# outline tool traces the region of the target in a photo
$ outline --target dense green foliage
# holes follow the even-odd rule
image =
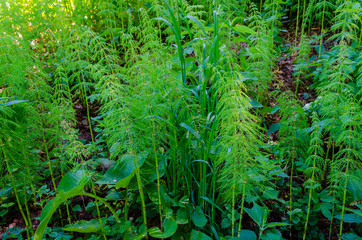
[[[58,0],[0,0],[0,233],[3,239],[193,239],[361,239],[362,229],[362,3],[357,0],[286,1],[270,0],[261,1],[241,0]]]

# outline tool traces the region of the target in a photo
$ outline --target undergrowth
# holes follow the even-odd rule
[[[336,0],[309,1],[292,0],[282,1],[219,0],[215,1],[183,0],[162,0],[117,1],[111,0],[16,1],[0,0],[0,231],[3,239],[204,239],[360,239],[362,234],[362,108],[362,19],[362,4],[356,0],[340,1]],[[287,77],[286,69],[293,73]]]

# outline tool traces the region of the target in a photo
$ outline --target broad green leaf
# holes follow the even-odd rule
[[[240,25],[236,26],[233,28],[239,32],[252,34],[256,34],[256,32],[250,28],[244,25]]]
[[[6,196],[6,195],[10,194],[12,189],[14,188],[10,187],[8,188],[6,188],[0,189],[0,197]]]
[[[77,211],[81,211],[81,208],[79,204],[75,205],[72,209],[72,211],[76,212]]]
[[[177,229],[177,223],[174,219],[170,218],[166,218],[163,223],[163,231],[162,231],[157,227],[150,228],[148,231],[150,236],[156,238],[168,238],[172,236],[173,236]]]
[[[0,207],[4,208],[8,208],[14,205],[16,203],[12,202],[9,202],[11,203],[6,203],[1,205]]]
[[[118,188],[123,187],[127,187],[129,184],[134,175],[134,166],[131,172],[127,174],[128,171],[124,169],[124,165],[121,167],[117,165],[113,167],[107,170],[107,171],[99,181],[97,181],[97,184],[106,184],[111,185],[115,184],[115,187]]]
[[[191,218],[193,222],[196,226],[201,228],[205,226],[207,222],[207,219],[202,210],[198,205],[195,210],[192,212],[191,217]]]
[[[362,217],[362,210],[353,209],[349,208],[346,208],[346,210],[347,210],[358,215],[358,216]],[[360,208],[362,207],[360,206],[359,206]]]
[[[213,32],[214,30],[214,28],[212,27],[207,27],[206,25],[205,30],[208,32]]]
[[[158,157],[158,172],[159,176],[157,176],[156,165],[155,160],[154,158],[148,159],[148,164],[143,164],[141,174],[145,185],[146,184],[152,182],[153,182],[158,179],[157,178],[157,177],[162,178],[163,175],[165,174],[167,165],[167,160],[164,155],[159,154]],[[139,156],[142,157],[144,159],[146,159],[145,155],[143,156]]]
[[[101,164],[102,164],[103,167],[110,167],[114,165],[114,161],[107,158],[97,158],[96,161],[97,162]]]
[[[256,223],[260,226],[260,227],[265,226],[267,218],[268,212],[267,208],[259,206],[257,203],[254,203],[254,205],[251,209],[245,208],[245,210],[248,214],[254,221]]]
[[[255,234],[256,233],[250,230],[241,230],[240,235],[240,239],[245,240],[255,240],[257,239],[257,235]]]
[[[263,197],[267,199],[277,199],[279,194],[279,191],[276,190],[272,188],[269,189],[265,191],[263,191]]]
[[[315,49],[319,55],[325,54],[324,53],[325,48],[323,44],[321,45],[315,45]]]
[[[351,171],[350,173],[347,182],[347,188],[352,194],[354,201],[357,201],[362,199],[362,169],[357,169],[359,170]]]
[[[349,214],[344,214],[343,218],[343,222],[350,223],[362,223],[362,216],[360,216],[354,213],[347,213]],[[335,218],[341,220],[341,215],[338,215],[333,218]]]
[[[119,193],[120,192],[112,191],[105,197],[105,200],[109,201],[109,200],[113,201],[117,201],[122,200]]]
[[[321,209],[321,211],[324,216],[325,217],[329,220],[331,220],[332,216],[330,209],[331,209],[331,204],[327,203],[329,204],[323,203]]]
[[[261,108],[264,106],[261,104],[256,100],[251,100],[250,103],[253,109],[254,108]]]
[[[1,211],[0,212],[0,217],[6,216],[5,215],[9,212],[7,211],[9,210],[5,209]]]
[[[177,205],[177,203],[169,194],[166,187],[165,186],[161,184],[160,186],[161,200],[163,209],[164,208],[170,208],[173,206]],[[154,204],[158,205],[159,201],[158,195],[158,191],[157,184],[155,183],[151,183],[145,188],[146,192],[148,192],[148,195],[150,199]]]
[[[93,219],[89,221],[82,220],[77,222],[73,224],[69,224],[65,226],[65,227],[61,229],[65,231],[70,231],[82,233],[90,233],[97,232],[102,229],[99,221],[99,219]]]
[[[126,231],[123,238],[125,240],[139,240],[144,239],[147,235],[147,229],[145,225],[143,223],[138,229],[138,231],[136,227],[135,227],[131,225]]]
[[[41,240],[43,237],[47,226],[57,208],[68,199],[76,196],[83,195],[89,196],[95,198],[102,203],[107,206],[112,213],[116,220],[119,221],[119,219],[116,213],[113,209],[104,199],[88,193],[84,193],[83,188],[80,189],[76,188],[68,192],[60,191],[55,198],[49,201],[43,209],[40,218],[40,223],[34,235],[34,240]]]
[[[276,123],[272,124],[269,130],[268,129],[268,134],[271,134],[280,130],[280,123]]]
[[[230,219],[227,217],[226,217],[222,219],[221,226],[222,228],[226,228],[230,227],[232,223]]]
[[[278,105],[277,105],[273,107],[270,113],[270,114],[274,114],[275,113],[282,108]]]
[[[248,72],[240,72],[240,74],[242,77],[241,81],[245,81],[249,80],[256,81],[259,79],[252,73]]]
[[[16,227],[11,227],[13,228],[9,228],[6,232],[1,234],[2,239],[8,239],[13,238],[17,239],[21,239],[23,238],[19,238],[19,237],[24,230],[25,232],[25,229],[24,228]]]
[[[82,190],[78,190],[80,192],[72,191],[66,193],[63,191],[59,192],[55,198],[49,201],[43,209],[40,218],[40,223],[34,235],[34,240],[40,240],[44,237],[45,230],[52,216],[58,207],[69,198],[79,195],[82,195]]]
[[[29,101],[26,100],[13,100],[15,101],[11,101],[1,104],[0,105],[1,106],[8,106],[20,103],[27,102]]]
[[[110,153],[113,153],[117,148],[120,144],[120,142],[116,142],[116,144],[115,142],[109,150]]]
[[[288,223],[276,222],[270,222],[272,223],[268,223],[266,226],[269,228],[281,226],[285,226],[290,225]]]
[[[120,227],[120,233],[124,233],[125,232],[132,226],[132,222],[130,221],[122,221]]]
[[[201,231],[192,230],[190,238],[190,240],[212,240],[209,236],[204,233],[200,232]]]
[[[59,184],[57,190],[59,192],[63,191],[66,193],[75,190],[77,191],[82,189],[85,186],[89,179],[89,176],[88,176],[86,171],[84,170],[80,170],[73,173],[71,173],[71,172],[64,175]]]
[[[354,233],[346,233],[342,235],[342,239],[345,240],[362,240],[362,237],[359,236]]]
[[[178,209],[176,215],[176,219],[178,224],[187,224],[189,221],[189,215],[187,209],[183,208],[179,208],[181,209]]]
[[[265,236],[265,238],[261,238],[259,239],[272,240],[278,240],[282,239],[282,235],[281,235],[280,231],[277,230],[277,229],[273,229],[271,230],[267,230]]]
[[[102,184],[115,185],[116,188],[127,187],[129,184],[135,173],[135,169],[133,156],[128,154],[124,155],[123,155],[121,159],[116,162],[112,167],[108,169],[104,175],[102,176],[100,180],[95,183],[99,184]],[[140,167],[142,166],[144,161],[144,157],[141,155],[136,156],[138,157]]]
[[[269,114],[272,110],[272,108],[270,107],[264,107],[260,109],[261,114],[262,113]]]

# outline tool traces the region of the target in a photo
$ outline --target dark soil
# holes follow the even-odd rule
[[[79,139],[83,139],[86,144],[92,142],[92,139],[88,120],[87,115],[87,108],[80,101],[76,101],[74,104],[75,116],[77,121],[76,126],[76,127],[79,131]],[[89,112],[90,118],[98,116],[97,115],[97,113],[99,109],[99,105],[96,101],[95,103],[88,103],[89,108]],[[92,129],[94,138],[96,137],[95,134],[94,127],[96,127],[92,125]]]

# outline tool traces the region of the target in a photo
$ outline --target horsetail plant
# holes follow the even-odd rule
[[[14,175],[14,170],[10,164],[10,160],[13,163],[18,161],[13,161],[20,156],[12,156],[10,151],[9,153],[4,149],[10,150],[15,147],[17,147],[16,140],[18,140],[20,135],[16,130],[22,131],[24,129],[19,129],[19,125],[15,122],[14,122],[12,118],[16,113],[11,110],[10,107],[5,107],[2,103],[0,106],[1,128],[2,129],[0,137],[1,157],[1,162],[5,162],[5,167],[9,176],[11,185],[14,190],[14,192],[19,210],[24,220],[26,227],[27,237],[30,238],[30,229],[32,229],[32,225],[30,221],[29,223],[28,211],[25,213],[21,200],[21,194],[18,188],[17,180]],[[18,165],[14,168],[17,169]],[[11,151],[14,153],[17,151]],[[25,206],[27,203],[25,200]]]
[[[361,150],[361,134],[360,136],[362,126],[360,113],[361,109],[359,105],[353,100],[353,96],[349,96],[351,100],[349,102],[348,107],[342,116],[345,120],[342,125],[343,130],[340,135],[337,139],[336,143],[343,148],[336,155],[336,159],[332,166],[333,174],[332,172],[331,179],[332,181],[340,184],[343,190],[342,203],[341,216],[341,220],[339,234],[339,239],[342,239],[343,223],[345,210],[346,206],[347,182],[349,178],[349,172],[352,170],[360,169],[362,166],[360,159],[362,159]]]
[[[322,171],[324,163],[324,159],[321,157],[324,153],[322,146],[323,142],[321,138],[321,130],[317,113],[313,111],[313,126],[312,124],[313,131],[311,135],[310,145],[308,150],[309,156],[306,162],[308,166],[304,173],[308,179],[305,183],[306,187],[309,188],[307,214],[304,228],[303,239],[304,240],[306,239],[307,233],[308,224],[311,208],[312,193],[315,189],[319,187],[319,183],[324,172]]]
[[[250,104],[243,90],[244,86],[231,74],[231,68],[220,71],[216,73],[218,77],[215,84],[218,90],[215,92],[220,98],[217,108],[218,124],[218,130],[221,135],[220,144],[221,151],[215,165],[218,170],[218,181],[220,185],[223,201],[231,202],[232,206],[232,236],[234,237],[236,228],[235,209],[237,205],[239,197],[241,196],[241,202],[240,217],[237,236],[240,236],[242,218],[244,210],[244,206],[246,194],[250,192],[250,187],[253,181],[247,173],[247,169],[251,169],[255,163],[254,156],[259,154],[258,146],[260,141],[257,136],[258,134],[257,119],[249,112]]]
[[[289,220],[292,224],[293,217],[293,177],[295,169],[294,166],[299,157],[303,157],[305,153],[306,141],[304,134],[302,129],[307,127],[306,116],[303,108],[299,105],[300,103],[294,98],[287,93],[281,93],[277,99],[279,103],[283,106],[280,113],[282,118],[281,121],[281,126],[279,134],[281,138],[281,148],[279,152],[281,159],[285,160],[290,167],[289,198]],[[292,228],[291,224],[290,231]]]

